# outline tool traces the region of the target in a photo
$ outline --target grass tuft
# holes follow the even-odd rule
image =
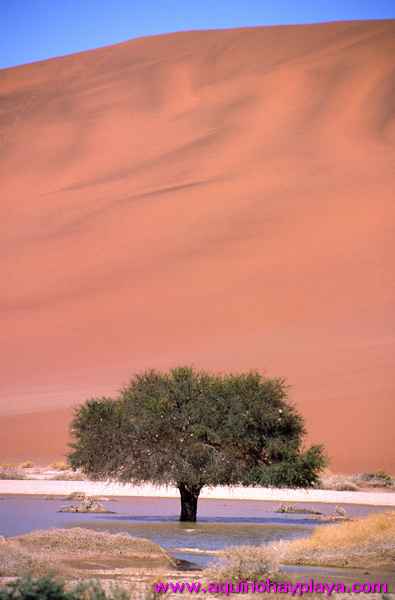
[[[383,471],[378,471],[371,473],[362,473],[350,475],[338,474],[332,474],[328,472],[321,477],[318,487],[322,489],[338,491],[356,491],[368,488],[382,488],[395,489],[395,479],[387,473]]]
[[[19,468],[24,469],[28,469],[33,467],[34,465],[34,464],[31,460],[27,460],[23,462],[19,465]]]
[[[395,560],[395,513],[379,513],[354,521],[337,524],[317,526],[311,537],[288,542],[282,541],[264,546],[242,546],[228,548],[220,553],[220,561],[209,567],[202,573],[205,580],[218,581],[251,581],[269,578],[273,581],[279,578],[285,579],[280,566],[286,564],[329,567],[376,568],[392,568]]]
[[[60,471],[65,471],[70,469],[70,467],[66,462],[62,461],[56,461],[51,464],[50,467],[52,469]]]
[[[81,481],[86,480],[86,477],[80,473],[66,472],[62,472],[50,478],[53,481]]]
[[[26,479],[26,475],[20,472],[15,468],[13,467],[11,468],[4,469],[6,468],[4,468],[0,470],[0,480],[22,480]]]
[[[237,581],[255,581],[269,577],[276,577],[280,571],[280,563],[283,554],[282,547],[282,543],[268,546],[243,546],[231,547],[221,552],[219,562],[209,567],[203,572],[203,576],[208,580],[215,581],[224,581],[228,580]]]
[[[395,513],[389,512],[370,515],[365,518],[333,525],[322,525],[317,527],[310,538],[292,541],[287,544],[285,559],[287,563],[331,566],[378,567],[392,566],[395,559]]]

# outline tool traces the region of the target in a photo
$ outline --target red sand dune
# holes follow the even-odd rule
[[[63,454],[70,408],[91,395],[113,393],[138,369],[189,364],[215,370],[263,369],[268,375],[285,376],[292,386],[291,397],[306,417],[310,440],[326,444],[335,470],[395,469],[394,336],[395,21],[372,21],[181,33],[141,39],[85,53],[0,71],[0,251],[3,288],[0,297],[2,363],[0,413],[0,461],[28,458],[45,461]]]

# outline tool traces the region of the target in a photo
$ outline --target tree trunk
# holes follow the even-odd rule
[[[189,522],[196,522],[197,512],[197,508],[198,498],[200,493],[201,487],[197,486],[189,486],[181,483],[177,485],[180,492],[181,502],[181,508],[180,521]]]

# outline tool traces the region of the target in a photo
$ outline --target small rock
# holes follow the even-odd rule
[[[335,516],[340,517],[346,517],[347,515],[347,514],[346,510],[342,507],[338,505],[336,505],[335,510]]]
[[[102,513],[113,514],[114,511],[110,511],[105,508],[102,504],[98,502],[93,498],[89,497],[85,497],[80,504],[75,504],[63,506],[58,512],[79,513]]]
[[[304,514],[319,515],[323,514],[321,512],[306,508],[299,508],[294,505],[288,505],[282,504],[275,512],[279,513],[294,514]]]

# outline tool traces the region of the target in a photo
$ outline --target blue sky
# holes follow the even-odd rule
[[[338,20],[395,18],[395,0],[198,0],[0,0],[0,68],[26,63],[115,43],[142,36],[183,30],[297,23],[307,23]]]

